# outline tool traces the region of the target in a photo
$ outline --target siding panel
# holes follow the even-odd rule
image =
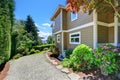
[[[87,13],[85,14],[79,12],[78,15],[78,19],[77,19],[73,21],[71,21],[71,13],[69,11],[67,14],[67,23],[68,29],[71,29],[84,24],[88,23],[93,21],[93,14],[89,15]]]
[[[108,43],[108,27],[98,25],[98,43]]]
[[[55,22],[55,26],[53,32],[54,33],[60,30],[61,30],[61,14],[60,14],[56,17]]]
[[[84,28],[73,32],[77,32],[80,31],[81,33],[81,44],[85,44],[91,47],[92,49],[93,47],[93,27],[92,26],[90,27]],[[75,49],[74,48],[79,44],[70,44],[69,42],[68,47],[69,48]],[[72,31],[71,33],[73,33]]]

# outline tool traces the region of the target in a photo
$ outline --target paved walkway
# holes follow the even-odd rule
[[[61,72],[60,70],[56,69],[56,67],[48,61],[48,60],[45,55],[46,54],[38,54],[36,55],[26,56],[10,62],[10,68],[8,72],[8,74],[4,80],[70,80],[67,76],[67,74]]]

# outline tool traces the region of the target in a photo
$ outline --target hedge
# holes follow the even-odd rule
[[[53,44],[46,44],[44,45],[36,46],[32,47],[36,50],[42,51],[46,48],[55,47],[55,45]]]

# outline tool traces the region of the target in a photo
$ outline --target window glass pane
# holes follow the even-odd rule
[[[75,42],[79,42],[79,38],[75,38]]]
[[[76,40],[73,38],[71,38],[71,42],[74,42]]]
[[[71,37],[76,37],[80,35],[78,34],[73,34],[75,35],[71,35]]]
[[[71,20],[73,20],[77,19],[77,13],[71,13]]]

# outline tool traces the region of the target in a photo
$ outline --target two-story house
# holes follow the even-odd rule
[[[93,12],[90,16],[87,12],[83,14],[84,13],[79,12],[74,14],[70,12],[67,12],[64,6],[59,6],[56,10],[52,17],[51,16],[51,21],[53,21],[52,27],[53,35],[55,39],[55,43],[59,48],[61,52],[70,48],[74,48],[78,45],[81,44],[85,44],[93,48],[95,48],[99,45],[101,44],[110,43],[116,46],[119,46],[120,44],[120,18],[118,18],[115,14],[111,13],[109,13],[99,14],[94,11]]]

